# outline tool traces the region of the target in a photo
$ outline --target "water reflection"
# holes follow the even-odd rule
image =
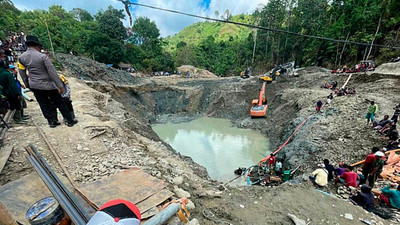
[[[194,161],[206,167],[211,178],[218,180],[225,181],[234,177],[233,171],[239,167],[245,167],[253,165],[259,162],[263,155],[269,154],[269,144],[268,139],[259,132],[247,129],[234,128],[229,120],[204,117],[185,123],[181,123],[175,124],[171,123],[154,125],[153,129],[162,139],[168,143],[175,149],[182,154],[192,157]]]

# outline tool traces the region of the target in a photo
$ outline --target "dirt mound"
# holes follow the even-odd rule
[[[189,65],[183,65],[179,67],[178,66],[178,71],[182,73],[182,76],[186,76],[186,74],[189,70],[190,76],[192,78],[214,78],[218,77],[214,74],[206,70],[197,68],[193,66]]]
[[[326,72],[330,72],[330,70],[323,68],[315,66],[310,66],[308,67],[300,68],[295,70],[295,75],[302,75],[311,73]]]
[[[108,67],[106,64],[100,63],[85,57],[80,57],[71,55],[63,54],[57,54],[57,58],[59,62],[63,65],[64,69],[68,72],[68,74],[72,75],[80,79],[92,81],[118,82],[121,83],[133,83],[136,78],[131,74],[125,71],[119,70],[112,68]]]
[[[376,68],[375,72],[377,73],[384,74],[396,75],[400,75],[400,62],[395,62],[393,63],[385,63]]]

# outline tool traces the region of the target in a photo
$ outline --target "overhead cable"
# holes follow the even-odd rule
[[[233,21],[207,17],[179,11],[175,10],[167,9],[149,5],[139,3],[129,2],[127,4],[159,10],[192,17],[197,18],[219,22],[237,25],[257,29],[274,32],[281,33],[298,36],[317,39],[330,41],[340,43],[344,43],[360,45],[365,46],[371,46],[375,47],[395,49],[400,50],[400,47],[394,46],[383,45],[366,43],[364,42],[360,42],[345,40],[330,38],[319,36],[314,35],[302,34],[285,30],[278,29],[265,27]]]

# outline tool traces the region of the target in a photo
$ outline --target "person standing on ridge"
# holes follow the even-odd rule
[[[316,109],[317,113],[319,113],[321,109],[323,104],[322,101],[319,100],[317,103]]]
[[[370,101],[370,105],[368,109],[368,111],[365,117],[367,120],[367,126],[371,120],[372,123],[373,122],[375,117],[375,115],[378,111],[378,107],[375,103],[374,101]]]
[[[392,108],[395,110],[393,117],[390,119],[393,120],[394,124],[396,124],[398,120],[398,118],[400,115],[400,102],[396,107]]]
[[[67,119],[67,125],[71,127],[78,122],[74,121],[68,110],[66,105],[61,96],[64,91],[63,88],[63,83],[58,75],[54,66],[47,55],[43,54],[40,52],[42,45],[36,36],[28,35],[26,38],[26,43],[29,49],[19,57],[19,71],[25,85],[28,88],[33,92],[44,116],[52,129],[60,124],[55,117],[57,108],[59,109],[63,117]],[[29,73],[29,78],[27,75],[27,70]]]
[[[375,163],[373,164],[373,168],[371,173],[369,174],[368,179],[369,185],[372,189],[373,188],[376,181],[378,177],[382,171],[383,167],[385,164],[384,160],[382,158],[384,157],[384,153],[380,151],[379,151],[374,154],[375,156]]]

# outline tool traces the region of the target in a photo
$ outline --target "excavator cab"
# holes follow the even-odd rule
[[[265,93],[266,83],[263,83],[262,87],[260,91],[259,98],[257,99],[253,99],[252,101],[252,105],[250,110],[250,114],[252,118],[257,117],[264,117],[268,108],[267,102],[265,97]]]

